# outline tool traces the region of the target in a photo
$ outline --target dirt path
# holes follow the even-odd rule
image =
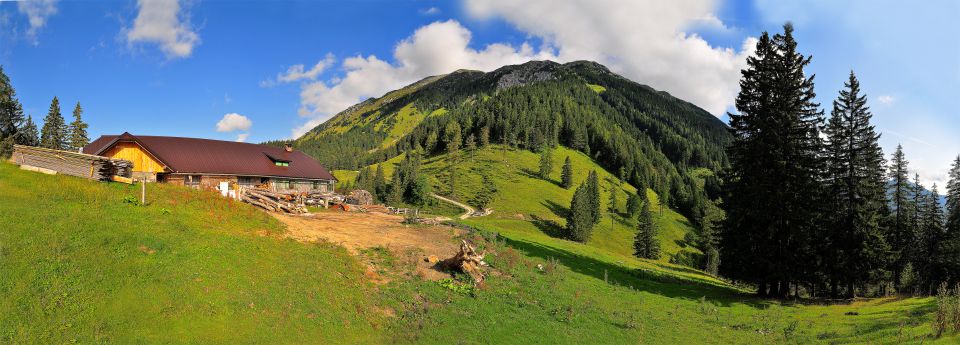
[[[469,218],[474,212],[475,214],[475,209],[470,206],[441,196],[436,194],[431,193],[431,196],[442,201],[458,206],[467,212],[459,216],[461,220]]]

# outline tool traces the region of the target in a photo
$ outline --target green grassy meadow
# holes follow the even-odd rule
[[[125,202],[128,196],[138,196],[139,186],[93,182],[73,177],[41,175],[0,162],[0,296],[0,343],[217,343],[380,344],[384,343],[469,344],[499,343],[686,344],[798,344],[825,343],[896,344],[902,343],[949,344],[960,340],[957,335],[931,340],[932,298],[876,299],[836,305],[812,305],[755,299],[735,287],[693,269],[664,262],[633,259],[623,247],[628,228],[597,231],[590,243],[580,244],[549,236],[529,218],[533,215],[560,222],[549,205],[502,196],[494,202],[495,216],[471,219],[465,223],[479,229],[467,236],[487,253],[491,268],[485,282],[475,288],[458,280],[440,283],[421,279],[414,272],[416,253],[396,253],[377,247],[356,258],[334,244],[303,244],[281,238],[283,228],[272,217],[250,206],[223,199],[214,194],[168,185],[148,185],[147,206]],[[480,170],[492,159],[532,153],[497,150],[477,153],[470,164]],[[364,274],[364,264],[372,261],[383,267],[390,283],[374,286]],[[569,192],[542,181],[524,191],[567,200]],[[571,154],[580,181],[591,166]],[[510,177],[508,168],[493,171],[518,184],[529,183],[523,175]],[[441,161],[429,161],[425,167],[440,169]],[[683,219],[665,217],[663,227]],[[520,171],[531,167],[513,164],[509,169]],[[501,190],[521,187],[505,183]]]

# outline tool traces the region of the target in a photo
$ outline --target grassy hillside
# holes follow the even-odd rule
[[[138,186],[99,183],[70,177],[40,175],[0,163],[0,293],[0,343],[436,343],[716,343],[721,344],[916,343],[930,334],[932,299],[881,299],[830,306],[787,304],[754,299],[727,285],[692,270],[660,262],[629,260],[616,242],[598,237],[586,245],[555,239],[521,226],[524,220],[494,217],[471,220],[472,225],[500,232],[501,238],[484,232],[467,235],[485,251],[492,270],[484,284],[475,289],[423,280],[414,272],[418,253],[397,253],[385,248],[365,251],[360,260],[378,262],[390,283],[375,286],[368,282],[358,258],[333,245],[300,243],[282,239],[282,226],[263,212],[207,193],[169,185],[149,185],[147,207],[123,202],[138,193]],[[518,204],[514,210],[530,214],[544,210],[531,202],[505,198],[494,205]],[[476,155],[477,166],[502,155],[492,151]],[[954,336],[924,343],[952,343],[958,339]],[[504,157],[529,153],[507,151]]]
[[[228,201],[214,194],[161,184],[148,185],[146,207],[123,202],[128,196],[138,201],[140,186],[97,183],[76,178],[24,172],[5,162],[0,165],[0,297],[0,343],[163,343],[174,342],[207,343],[272,342],[279,338],[292,342],[375,342],[379,335],[374,329],[384,321],[373,306],[377,301],[360,265],[341,248],[327,244],[307,245],[277,238],[284,231],[272,217],[247,205]]]
[[[554,168],[549,181],[536,177],[539,166],[539,155],[530,151],[513,149],[498,145],[487,148],[465,153],[457,165],[459,173],[458,187],[451,198],[468,203],[480,186],[481,174],[488,174],[496,181],[500,193],[489,206],[496,211],[491,215],[470,220],[469,224],[490,227],[505,235],[513,235],[534,239],[539,242],[566,242],[555,238],[565,223],[564,215],[568,210],[575,187],[584,181],[590,171],[597,171],[601,188],[601,207],[605,212],[588,245],[627,258],[632,258],[632,243],[636,227],[636,221],[625,215],[627,193],[636,193],[636,188],[626,183],[618,183],[613,190],[618,194],[618,209],[622,214],[612,214],[608,212],[611,188],[609,181],[617,179],[582,153],[562,147],[553,150]],[[657,212],[653,217],[658,228],[663,251],[662,262],[679,253],[699,254],[698,250],[689,246],[681,247],[685,235],[695,229],[683,216],[665,206],[661,213]],[[438,155],[424,160],[422,172],[429,175],[437,193],[450,196],[449,186],[446,181],[451,162],[447,155]],[[565,157],[570,157],[574,173],[574,187],[566,190],[560,186],[560,173]],[[402,159],[400,155],[383,164],[385,175],[389,176]],[[654,191],[646,190],[647,195],[653,204],[652,211],[659,211],[659,199]],[[338,176],[351,176],[345,173]]]

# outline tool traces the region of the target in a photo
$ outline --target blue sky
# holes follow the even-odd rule
[[[684,98],[723,118],[736,96],[739,71],[755,37],[763,30],[777,31],[785,21],[794,21],[801,51],[814,56],[810,71],[817,74],[817,91],[826,111],[850,70],[856,71],[869,98],[886,153],[900,142],[925,183],[944,182],[949,163],[960,151],[960,28],[950,23],[960,12],[960,1],[799,1],[749,0],[737,1],[505,0],[431,1],[427,0],[359,1],[44,1],[0,3],[0,63],[12,80],[27,113],[39,121],[46,113],[52,96],[58,96],[67,115],[80,100],[92,136],[124,132],[254,141],[287,138],[302,133],[340,110],[367,97],[374,97],[423,77],[463,68],[486,70],[531,59],[596,60],[627,77]]]

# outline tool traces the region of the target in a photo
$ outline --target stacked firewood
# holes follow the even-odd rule
[[[242,201],[269,211],[298,214],[303,213],[308,213],[306,207],[302,205],[302,197],[298,195],[278,193],[263,189],[255,188],[242,188],[239,194],[239,199]]]
[[[361,189],[357,189],[350,192],[350,193],[345,199],[346,202],[351,204],[358,205],[371,205],[375,202],[373,196],[370,192]]]
[[[58,173],[104,181],[112,180],[114,176],[130,177],[132,173],[133,163],[127,160],[85,154],[74,152],[19,145],[14,145],[14,151],[11,159],[14,163],[24,166],[33,167],[51,170]]]
[[[473,280],[477,283],[481,283],[484,277],[480,267],[488,265],[483,261],[484,255],[477,253],[475,248],[462,239],[459,250],[456,255],[441,262],[441,265],[446,268],[452,270],[458,270],[466,274],[470,275]]]

